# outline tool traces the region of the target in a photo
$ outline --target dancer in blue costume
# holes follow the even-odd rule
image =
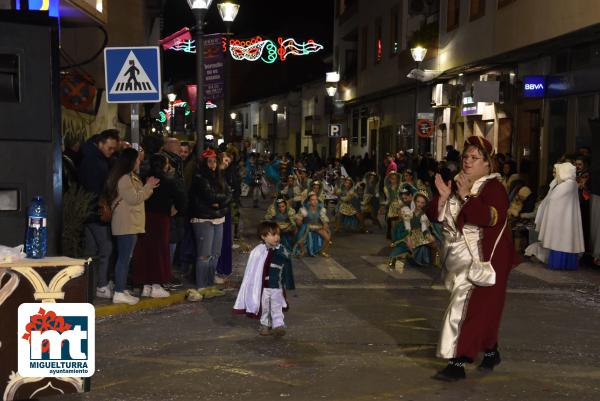
[[[380,206],[379,191],[379,178],[375,172],[366,173],[361,186],[365,189],[361,197],[361,207],[364,220],[369,219],[373,221],[377,226],[381,228],[381,225],[379,221],[378,216]]]
[[[318,197],[316,193],[311,192],[296,217],[296,222],[299,227],[298,238],[293,253],[300,256],[308,255],[313,256],[320,254],[325,257],[328,257],[328,250],[331,243],[331,235],[329,229],[329,220],[323,203],[319,202]]]
[[[265,174],[268,179],[274,186],[276,192],[280,192],[281,179],[279,167],[281,160],[275,157],[267,163],[265,167]]]
[[[361,209],[361,200],[355,191],[353,180],[349,177],[343,177],[340,186],[335,193],[339,200],[336,210],[336,223],[334,232],[338,232],[341,227],[353,231],[364,230],[364,221]]]
[[[413,216],[413,212],[408,207],[403,206],[400,211],[401,220],[395,224],[392,232],[390,257],[388,267],[392,270],[403,272],[405,263],[410,255],[413,248],[411,236],[411,220]]]
[[[274,202],[268,208],[264,220],[276,222],[280,230],[280,242],[287,250],[291,252],[293,248],[295,239],[297,232],[296,217],[296,213],[294,209],[288,205],[287,198],[281,193]]]
[[[294,187],[293,208],[299,210],[302,206],[309,187],[309,181],[307,171],[304,167],[295,169],[295,183]]]
[[[325,205],[325,192],[324,192],[322,183],[318,180],[312,180],[309,184],[307,189],[303,191],[303,198],[302,203],[306,202],[310,193],[314,193],[316,194],[318,199],[321,204]]]
[[[399,220],[400,214],[400,210],[402,206],[399,196],[400,186],[400,177],[398,173],[392,170],[384,179],[384,193],[386,198],[386,202],[383,208],[383,210],[386,220],[386,239],[392,239],[392,234],[395,223]]]
[[[428,266],[439,262],[437,242],[441,240],[441,232],[439,226],[430,222],[425,212],[429,200],[425,192],[419,191],[414,197],[414,203],[415,207],[411,221],[411,229],[412,255],[411,262],[419,266]]]
[[[293,174],[287,175],[286,184],[282,189],[280,193],[285,196],[288,201],[288,203],[291,207],[295,209],[294,206],[295,201],[293,200],[297,197],[301,197],[301,192],[297,184],[297,177]]]

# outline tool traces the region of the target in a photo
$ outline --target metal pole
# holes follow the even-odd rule
[[[231,105],[230,103],[231,99],[231,92],[230,88],[231,82],[231,62],[229,58],[227,53],[225,53],[223,61],[225,70],[224,89],[224,96],[223,119],[223,137],[226,143],[232,142],[234,138],[234,121],[229,117]],[[229,34],[230,27],[230,23],[226,23],[227,29],[227,38],[229,41],[230,33]]]
[[[275,153],[275,143],[277,136],[277,111],[273,111],[273,135],[271,143],[271,154],[274,155]]]
[[[417,133],[418,110],[419,88],[419,81],[420,80],[416,79],[415,93],[414,110],[414,128],[413,151],[413,155],[418,157],[419,145],[419,137]],[[419,68],[421,63],[417,63],[417,71]]]
[[[131,106],[131,142],[134,143],[140,143],[139,123],[139,117],[138,104],[136,103],[132,103]]]
[[[206,13],[206,10],[194,10],[194,14],[196,18],[195,43],[196,43],[196,81],[197,85],[196,112],[196,138],[197,142],[196,147],[196,155],[199,160],[204,149],[204,144],[206,131],[205,124],[205,109],[204,86],[204,54],[203,29],[204,17]]]

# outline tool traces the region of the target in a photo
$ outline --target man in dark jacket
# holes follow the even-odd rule
[[[94,194],[94,200],[91,206],[91,214],[84,228],[85,238],[85,248],[86,254],[94,257],[91,265],[92,271],[96,272],[95,282],[97,283],[96,296],[103,298],[112,298],[112,291],[108,282],[108,271],[110,259],[112,252],[112,238],[109,224],[100,222],[98,215],[98,199],[102,193],[110,171],[110,160],[118,146],[119,138],[118,130],[110,129],[101,132],[88,140],[83,146],[83,156],[79,170],[79,182],[82,188],[88,192]]]

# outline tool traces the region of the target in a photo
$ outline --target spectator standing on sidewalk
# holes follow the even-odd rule
[[[167,283],[171,277],[171,261],[169,249],[169,235],[171,218],[185,207],[185,195],[182,187],[175,180],[169,176],[172,169],[168,158],[163,154],[155,154],[150,157],[150,176],[160,179],[160,185],[154,189],[152,194],[145,204],[145,234],[140,234],[135,249],[133,257],[133,279],[134,285],[143,285],[141,296],[160,298],[169,296],[169,292],[164,289],[162,285]]]
[[[192,181],[188,199],[189,203],[188,212],[196,243],[196,276],[197,290],[188,290],[188,300],[195,301],[225,294],[213,287],[216,268],[220,254],[223,236],[223,226],[225,222],[225,217],[229,210],[229,205],[231,201],[231,192],[224,179],[221,171],[218,167],[217,154],[213,149],[207,149],[202,154],[197,171]]]
[[[223,237],[220,255],[216,269],[215,284],[224,284],[227,277],[231,274],[232,270],[233,257],[232,252],[233,247],[232,218],[232,211],[231,204],[233,203],[233,199],[228,210],[225,217],[225,222],[223,226]],[[231,171],[233,157],[226,152],[223,152],[218,155],[219,170],[224,176],[226,182],[230,189],[234,188],[233,178],[230,173]]]
[[[79,177],[79,183],[84,190],[94,195],[91,207],[92,212],[84,227],[85,243],[85,254],[94,257],[90,265],[91,271],[95,273],[96,296],[103,298],[113,298],[112,290],[108,280],[108,275],[110,260],[113,248],[110,225],[100,221],[98,213],[98,202],[108,177],[110,168],[110,161],[117,148],[119,140],[119,132],[115,129],[109,129],[98,134],[86,141],[82,148],[82,158],[78,173]]]
[[[105,195],[113,210],[111,225],[113,235],[116,237],[117,251],[117,259],[115,267],[115,291],[113,297],[113,303],[124,303],[132,305],[137,303],[139,299],[131,295],[125,288],[130,263],[138,235],[145,232],[145,213],[144,202],[152,195],[153,191],[159,184],[160,179],[150,176],[144,185],[137,174],[141,162],[139,152],[131,147],[122,151],[109,175],[106,186]]]

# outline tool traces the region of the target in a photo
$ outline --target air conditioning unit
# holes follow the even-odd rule
[[[447,84],[436,84],[432,90],[432,95],[431,104],[433,108],[442,108],[451,106],[453,90],[453,85]]]

